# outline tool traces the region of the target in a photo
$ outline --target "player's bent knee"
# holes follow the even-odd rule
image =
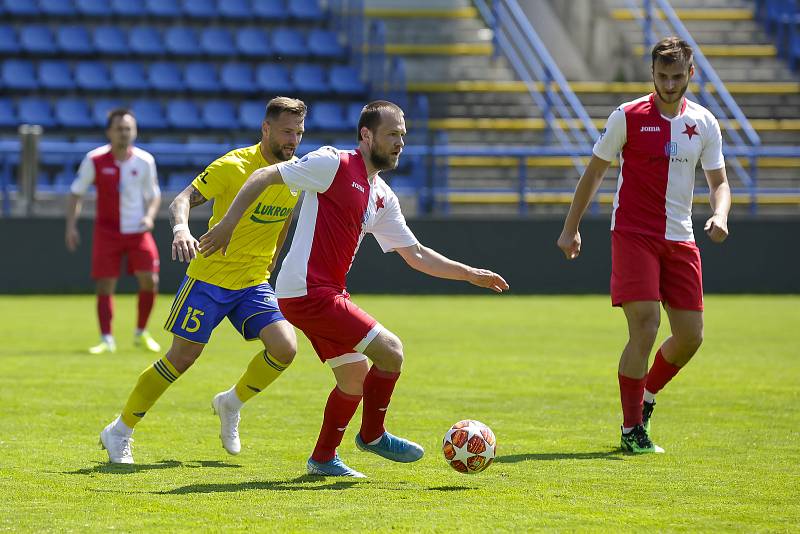
[[[185,372],[199,357],[203,350],[204,345],[191,342],[175,337],[172,345],[166,355],[167,358],[177,371],[181,373]]]
[[[267,348],[269,354],[281,363],[287,365],[292,363],[296,355],[297,350],[295,344],[287,344],[283,346]]]

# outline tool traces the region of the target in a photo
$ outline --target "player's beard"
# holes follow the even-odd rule
[[[686,83],[677,95],[669,97],[672,99],[668,99],[666,95],[661,92],[656,84],[654,82],[654,87],[657,94],[662,101],[666,104],[674,104],[681,101],[688,88],[689,83],[688,79]]]
[[[391,153],[378,151],[379,148],[374,141],[370,149],[370,162],[375,169],[379,171],[391,170],[397,168],[399,161],[399,155],[394,160]]]
[[[289,161],[294,155],[296,148],[290,145],[282,145],[268,138],[267,140],[267,144],[269,152],[273,155],[273,157],[279,161]]]

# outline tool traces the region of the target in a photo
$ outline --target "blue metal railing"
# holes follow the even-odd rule
[[[583,171],[583,164],[577,156],[591,149],[598,132],[582,104],[572,90],[560,70],[523,11],[515,0],[492,0],[491,8],[485,0],[475,0],[475,4],[482,16],[493,32],[496,54],[499,48],[509,61],[519,78],[525,83],[534,104],[541,109],[546,126],[546,136],[553,135],[560,146],[576,145],[583,149],[571,156],[579,173]],[[567,130],[561,126],[562,122],[567,125]]]

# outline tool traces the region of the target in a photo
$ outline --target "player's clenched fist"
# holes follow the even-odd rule
[[[558,246],[564,253],[567,259],[574,259],[580,254],[581,242],[581,237],[579,231],[571,232],[565,229],[559,237],[557,243]]]

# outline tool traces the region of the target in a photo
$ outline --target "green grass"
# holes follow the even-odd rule
[[[140,371],[155,358],[131,349],[134,298],[117,297],[115,325],[119,352],[96,358],[83,351],[97,340],[93,297],[0,297],[0,531],[154,531],[242,530],[279,531],[524,531],[528,530],[795,531],[800,523],[800,354],[797,337],[800,321],[800,297],[709,296],[706,303],[706,341],[694,361],[661,393],[653,424],[653,439],[668,450],[663,456],[630,457],[618,452],[620,415],[616,374],[618,356],[625,339],[624,317],[602,297],[504,297],[358,297],[354,299],[404,340],[407,361],[388,416],[389,429],[422,443],[428,454],[415,465],[394,464],[356,450],[352,440],[358,424],[351,424],[340,452],[347,463],[371,477],[361,482],[304,477],[306,460],[315,440],[332,377],[301,336],[298,358],[286,375],[243,409],[241,456],[227,457],[217,438],[217,419],[210,413],[210,397],[233,384],[260,345],[244,343],[228,324],[221,325],[200,361],[171,387],[135,431],[135,466],[110,466],[96,444],[99,430],[119,412]],[[485,473],[467,477],[448,468],[440,453],[441,438],[452,422],[471,417],[491,425],[499,440],[498,459]],[[166,294],[158,302],[151,330],[163,345],[170,339],[159,329],[171,300]]]

